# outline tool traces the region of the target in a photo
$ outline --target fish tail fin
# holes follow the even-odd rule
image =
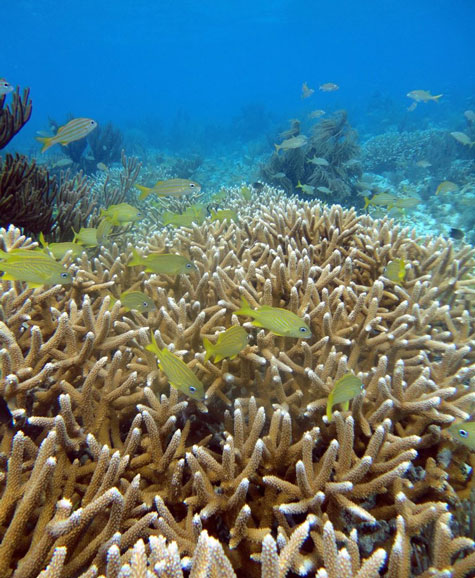
[[[141,265],[142,263],[142,259],[138,252],[137,252],[135,248],[132,248],[132,253],[133,255],[132,260],[127,263],[128,266],[132,266]]]
[[[296,188],[301,188],[302,190],[303,186],[300,180],[298,180],[298,184],[297,184]]]
[[[43,232],[41,231],[39,234],[39,240],[42,246],[46,248],[47,248],[47,244],[48,245],[45,239]]]
[[[203,338],[203,344],[205,348],[206,352],[205,358],[204,360],[205,364],[210,358],[213,354],[214,350],[214,346],[213,345],[207,338]]]
[[[145,349],[155,354],[160,361],[160,359],[161,352],[156,341],[153,330],[151,330],[151,342],[149,345],[145,346]]]
[[[73,227],[71,227],[72,230],[74,234],[74,237],[72,242],[75,243],[82,245],[82,244],[78,239],[78,232],[75,231]]]
[[[41,152],[42,153],[49,149],[49,148],[55,144],[53,141],[52,137],[42,137],[38,136],[36,137],[35,137],[37,141],[41,142],[43,145]]]
[[[440,95],[435,95],[431,98],[436,102],[439,102],[439,100],[443,95],[444,94],[438,94]]]
[[[253,309],[251,307],[249,303],[245,298],[244,296],[241,296],[241,308],[234,312],[237,315],[249,315],[253,313]]]
[[[274,144],[275,149],[277,154],[278,154],[281,147],[280,145],[276,144]]]
[[[365,196],[364,199],[365,201],[364,210],[367,210],[367,206],[368,207],[370,203],[370,199],[369,198]]]
[[[141,191],[141,193],[139,196],[139,200],[143,200],[144,199],[150,194],[151,190],[150,188],[140,185],[136,184],[135,187]]]

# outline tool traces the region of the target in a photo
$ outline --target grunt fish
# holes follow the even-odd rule
[[[156,309],[153,299],[144,293],[140,291],[126,291],[120,294],[120,299],[121,303],[126,310],[136,310],[142,313],[147,313],[152,311]]]
[[[130,267],[135,266],[144,266],[146,272],[150,272],[160,274],[176,275],[179,274],[189,274],[196,270],[196,266],[188,259],[181,255],[165,253],[159,254],[151,253],[145,256],[141,256],[135,249],[132,249],[133,259],[126,265]]]
[[[223,359],[228,357],[232,359],[236,357],[238,353],[246,347],[248,339],[248,335],[245,329],[241,325],[236,325],[220,333],[215,344],[211,343],[207,338],[203,338],[203,342],[206,352],[204,361],[206,362],[211,356],[214,356],[214,363],[217,363]]]
[[[319,86],[319,90],[325,92],[331,92],[339,90],[339,86],[337,84],[329,82],[330,83],[325,83]]]
[[[458,184],[457,186],[454,182],[448,181],[442,181],[438,186],[435,192],[435,196],[441,193],[454,192],[458,190]]]
[[[162,181],[157,181],[153,187],[146,187],[142,185],[135,185],[135,187],[141,191],[139,198],[140,201],[146,198],[151,194],[154,194],[160,197],[172,196],[173,197],[179,197],[186,194],[197,193],[201,193],[201,185],[193,181],[185,179],[176,178]]]
[[[432,95],[429,91],[423,90],[414,90],[409,92],[408,92],[406,96],[414,100],[416,103],[433,101],[437,102],[444,95],[442,94],[436,95]]]
[[[452,424],[447,430],[453,439],[461,443],[467,447],[472,451],[475,451],[475,421],[465,421]]]
[[[5,78],[0,78],[0,97],[1,97],[12,92],[13,92],[14,88]]]
[[[41,150],[42,154],[44,152],[56,144],[60,144],[66,146],[70,143],[81,139],[88,135],[93,130],[97,127],[97,122],[88,118],[78,118],[70,120],[67,124],[60,127],[55,135],[48,137],[39,136],[34,138],[44,144]]]
[[[312,337],[311,331],[307,324],[300,318],[292,312],[286,309],[282,308],[267,306],[261,306],[256,309],[252,309],[245,298],[241,296],[241,308],[234,312],[237,315],[243,315],[248,316],[254,319],[252,324],[257,327],[261,327],[267,329],[272,333],[279,336],[308,339]]]
[[[279,144],[274,144],[277,154],[281,149],[284,150],[297,149],[302,147],[306,145],[308,140],[305,135],[297,135],[299,136],[292,137],[285,140]]]
[[[124,202],[114,205],[107,206],[107,209],[102,208],[99,215],[111,223],[114,226],[123,226],[136,221],[140,220],[142,216],[138,208]]]
[[[383,275],[390,280],[399,285],[402,285],[406,274],[405,263],[404,259],[396,259],[389,262],[384,269]]]
[[[456,131],[452,131],[454,132],[450,132],[450,135],[457,141],[463,145],[472,147],[475,143],[475,141],[471,141],[470,137],[466,134],[462,132]]]
[[[344,411],[347,411],[349,406],[349,401],[351,400],[364,390],[364,386],[361,380],[351,373],[347,373],[336,382],[328,397],[326,410],[326,414],[328,421],[332,421],[332,410],[333,406],[340,403],[344,404]]]
[[[146,346],[146,349],[156,355],[160,369],[164,372],[168,379],[171,386],[192,398],[198,400],[203,399],[205,394],[204,387],[202,383],[191,369],[176,355],[166,348],[160,350],[152,331],[151,336],[152,343]]]
[[[44,285],[68,284],[72,283],[72,279],[71,275],[63,266],[50,256],[40,251],[28,251],[30,255],[22,253],[2,253],[0,264],[0,270],[4,273],[1,279],[5,280],[20,281],[26,282],[29,287],[40,287]]]

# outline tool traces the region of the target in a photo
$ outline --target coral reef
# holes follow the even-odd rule
[[[88,139],[95,165],[99,163],[103,163],[108,166],[114,162],[120,161],[123,142],[123,136],[120,130],[114,127],[110,122],[104,125],[99,124],[95,130],[88,135]]]
[[[29,96],[29,89],[24,89],[23,94],[21,95],[18,86],[12,94],[12,101],[10,106],[5,106],[7,95],[0,96],[0,149],[4,148],[23,127],[27,123],[31,116],[32,110],[32,102]]]
[[[238,222],[206,222],[199,227],[158,230],[146,218],[136,236],[126,235],[102,247],[95,257],[64,258],[74,278],[73,285],[28,289],[21,283],[0,280],[0,393],[13,417],[0,425],[0,566],[7,578],[121,576],[284,578],[290,574],[347,577],[471,576],[475,567],[475,546],[463,515],[452,516],[470,493],[475,463],[467,447],[455,444],[445,430],[452,421],[467,419],[475,398],[474,249],[440,238],[422,238],[388,220],[377,221],[341,207],[285,198],[267,187],[246,204],[233,193],[227,205],[239,212]],[[250,343],[237,357],[216,364],[206,361],[202,339],[246,319],[235,315],[242,295],[254,306],[263,304],[287,308],[305,319],[314,336],[308,341],[280,337],[245,323]],[[170,387],[153,354],[145,349],[153,330],[159,347],[170,347],[206,386],[206,399],[196,402]],[[189,276],[154,275],[126,265],[132,250],[177,252],[192,259],[198,268]],[[365,391],[327,420],[326,400],[335,382],[350,370],[362,380]],[[125,309],[109,295],[133,288],[142,290],[153,299],[158,309],[145,315]],[[0,248],[27,247],[32,243],[16,228],[0,231]],[[387,263],[402,257],[408,270],[401,286],[383,277]]]
[[[81,226],[85,225],[95,206],[94,199],[90,197],[90,186],[81,172],[72,177],[69,172],[63,174],[59,184],[55,177],[51,177],[46,169],[37,165],[35,161],[30,161],[23,155],[11,155],[7,154],[4,161],[0,160],[0,226],[6,226],[13,224],[22,229],[24,233],[36,235],[42,231],[49,239],[61,240],[72,239],[72,226],[78,230]]]
[[[300,188],[304,194],[318,197],[330,202],[348,204],[358,203],[357,190],[356,186],[362,173],[361,166],[356,158],[359,153],[356,133],[349,125],[346,111],[341,111],[330,117],[319,121],[313,128],[313,133],[305,146],[295,149],[287,150],[282,153],[273,155],[267,164],[261,167],[262,178],[289,193],[298,193]],[[294,121],[290,129],[279,136],[283,138],[296,137],[300,132],[300,121]]]
[[[386,171],[405,171],[416,166],[417,161],[428,161],[431,165],[431,172],[442,171],[439,176],[442,180],[455,178],[447,172],[452,162],[458,158],[469,158],[469,152],[465,150],[465,155],[460,157],[461,152],[458,144],[450,135],[448,131],[440,129],[429,129],[425,130],[416,130],[409,132],[388,132],[371,137],[362,145],[362,162],[365,171],[379,173]]]

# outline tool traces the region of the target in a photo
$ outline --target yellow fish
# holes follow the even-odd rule
[[[178,226],[191,227],[193,223],[198,224],[202,224],[205,218],[205,209],[203,205],[198,204],[188,207],[184,213],[180,214],[166,211],[162,214],[163,225],[166,226],[170,224],[174,226]]]
[[[451,136],[460,143],[464,145],[472,147],[475,143],[475,141],[471,141],[470,137],[466,134],[462,132],[456,131],[454,131],[450,133]]]
[[[60,260],[63,258],[68,251],[71,251],[71,256],[74,258],[79,256],[83,252],[84,248],[80,245],[76,243],[72,242],[67,242],[47,243],[42,232],[40,232],[39,239],[44,248],[46,252],[51,254],[55,259]]]
[[[181,255],[165,253],[161,254],[149,254],[145,256],[141,256],[135,249],[132,249],[133,259],[126,265],[130,267],[135,266],[142,266],[146,267],[145,271],[154,273],[171,275],[184,274],[189,274],[197,270],[196,266],[187,258]]]
[[[421,102],[426,102],[433,101],[437,102],[444,94],[435,95],[431,95],[430,91],[422,90],[414,90],[409,92],[408,92],[406,96],[414,100],[416,103]]]
[[[242,315],[249,316],[255,320],[251,323],[255,326],[264,328],[279,336],[309,339],[312,335],[311,330],[304,321],[292,312],[283,308],[267,306],[261,306],[254,310],[243,296],[241,299],[241,308],[234,312],[237,315]]]
[[[136,310],[142,313],[147,313],[156,309],[155,303],[149,296],[144,293],[140,291],[126,291],[120,294],[120,299],[121,303],[126,310]]]
[[[236,221],[238,218],[237,212],[231,209],[225,209],[223,210],[219,210],[217,211],[211,210],[211,221],[213,221],[220,220],[218,221],[229,219],[227,220],[232,220]]]
[[[351,400],[364,390],[364,386],[361,380],[351,373],[347,373],[335,383],[333,388],[328,397],[326,410],[326,414],[328,421],[332,421],[332,410],[333,406],[340,403],[344,404],[344,411],[348,410],[350,400]]]
[[[247,201],[250,201],[252,196],[251,190],[250,189],[247,185],[243,185],[240,190],[240,193],[243,198]]]
[[[315,187],[307,184],[302,184],[299,179],[297,186],[296,187],[296,188],[300,188],[303,193],[309,195],[315,194],[314,193],[314,191]]]
[[[369,205],[376,206],[385,206],[389,208],[393,207],[396,201],[397,201],[397,197],[393,194],[387,192],[384,192],[373,195],[371,198],[364,197],[365,201],[364,209],[366,210]]]
[[[307,137],[304,135],[297,135],[299,136],[292,137],[285,140],[279,144],[274,144],[277,153],[279,153],[280,149],[285,150],[295,149],[300,148],[306,145],[308,141]]]
[[[77,118],[70,120],[67,124],[60,127],[55,135],[48,137],[35,137],[39,142],[43,143],[42,153],[44,152],[56,144],[60,144],[66,146],[70,143],[83,138],[97,127],[97,122],[92,119],[86,118]]]
[[[10,255],[2,252],[0,264],[0,271],[4,272],[1,279],[5,280],[20,281],[26,282],[28,286],[33,288],[45,285],[68,284],[72,283],[72,278],[70,273],[59,263],[56,260],[42,252],[33,251],[29,251],[30,255],[22,254],[18,253]]]
[[[405,263],[404,259],[396,259],[389,262],[386,266],[383,272],[383,275],[398,285],[402,285],[406,274]]]
[[[452,424],[447,430],[451,437],[457,441],[468,447],[470,451],[475,451],[475,421],[466,421]]]
[[[98,245],[97,232],[97,228],[90,228],[82,227],[78,233],[73,228],[74,235],[73,242],[79,244],[88,246],[93,247]]]
[[[333,83],[329,82],[331,83],[325,83],[319,86],[319,90],[325,92],[331,92],[339,90],[339,86],[337,84]]]
[[[99,215],[111,223],[114,226],[123,226],[139,220],[142,216],[138,208],[124,202],[122,203],[108,206],[107,209],[102,208]]]
[[[153,187],[147,187],[140,185],[135,185],[141,192],[139,199],[140,200],[147,198],[150,194],[154,194],[160,197],[169,196],[178,197],[186,194],[195,193],[200,193],[201,189],[201,185],[193,181],[185,179],[176,178],[157,182]]]
[[[454,192],[458,190],[458,186],[453,182],[449,181],[442,181],[438,186],[435,192],[436,196],[440,193]]]
[[[171,386],[192,398],[198,400],[203,399],[205,394],[204,387],[202,383],[191,369],[176,355],[171,352],[166,348],[160,350],[152,331],[151,338],[153,342],[145,347],[150,351],[156,355],[160,369],[164,372],[168,379]]]
[[[223,359],[228,357],[232,359],[236,357],[238,353],[246,347],[248,339],[248,335],[246,331],[243,327],[236,325],[219,334],[216,343],[212,344],[207,338],[203,338],[203,344],[206,351],[205,362],[212,356],[214,356],[214,363],[217,363]]]

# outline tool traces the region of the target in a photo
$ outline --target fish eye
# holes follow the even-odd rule
[[[464,429],[460,429],[459,432],[460,436],[464,438],[467,438],[469,434],[468,435],[468,431]]]
[[[69,274],[66,272],[64,272],[60,274],[61,278],[63,278],[64,279],[69,277]]]
[[[299,328],[299,331],[302,333],[307,333],[307,328],[303,326]]]
[[[186,268],[190,269],[191,267],[192,269],[192,264],[191,263],[187,263],[186,266]]]
[[[196,388],[193,386],[189,386],[189,390],[191,393],[195,393],[196,392]]]
[[[145,301],[144,300],[142,304],[144,307],[148,307],[148,303]]]
[[[195,187],[194,183],[190,183],[190,188],[194,188]]]

